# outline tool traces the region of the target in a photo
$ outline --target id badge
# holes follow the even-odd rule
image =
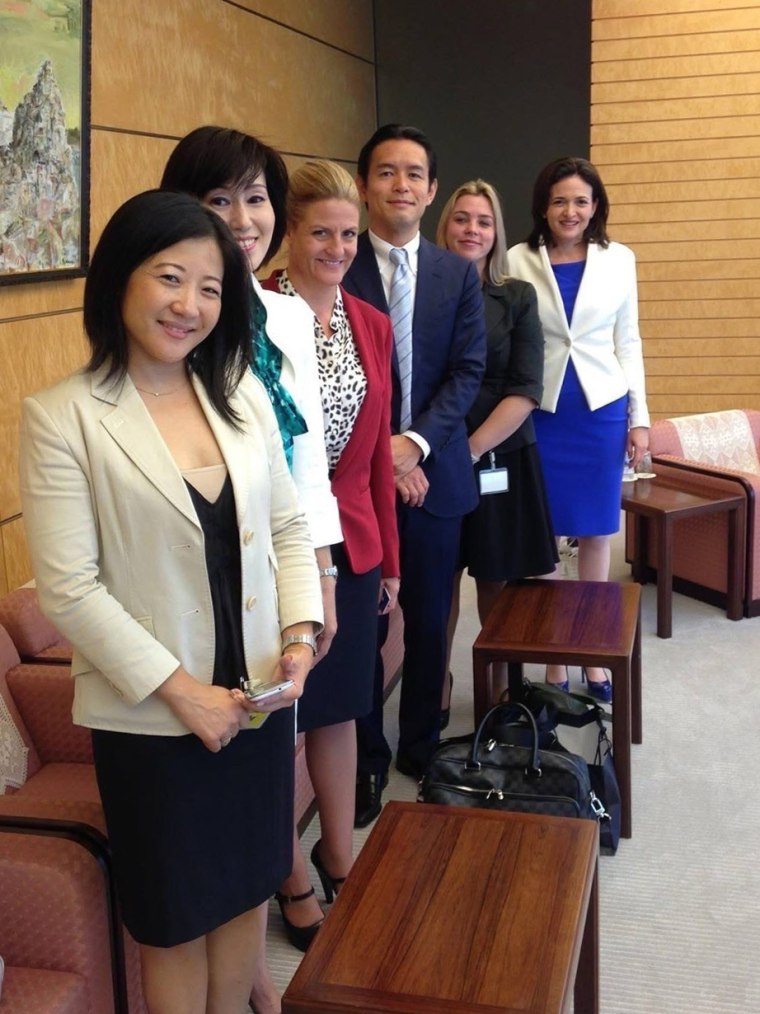
[[[479,486],[481,495],[486,495],[505,492],[509,491],[508,470],[506,467],[496,468],[495,457],[494,452],[489,452],[489,462],[490,468],[479,471]]]

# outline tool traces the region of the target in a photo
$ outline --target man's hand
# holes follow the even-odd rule
[[[391,448],[394,479],[398,479],[408,474],[420,462],[422,455],[422,449],[415,441],[404,435],[392,435],[391,440]]]
[[[416,466],[404,476],[396,479],[396,488],[403,502],[414,507],[422,506],[429,487],[429,483],[426,476],[421,467]]]

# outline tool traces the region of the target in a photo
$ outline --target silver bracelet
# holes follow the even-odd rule
[[[306,644],[311,648],[315,656],[318,652],[316,639],[313,635],[307,634],[290,634],[285,636],[282,642],[282,653],[284,653],[289,646],[293,644]]]
[[[322,568],[319,568],[319,577],[331,577],[337,580],[338,574],[338,568],[334,565]]]

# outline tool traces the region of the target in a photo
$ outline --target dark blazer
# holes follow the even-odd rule
[[[419,250],[413,325],[412,421],[410,428],[428,442],[432,450],[422,466],[430,484],[422,510],[441,517],[453,517],[473,510],[478,500],[470,458],[464,419],[478,391],[485,363],[485,333],[480,283],[474,266],[463,258],[444,250],[421,238]],[[359,237],[357,255],[344,280],[344,288],[387,314],[388,308],[374,252],[366,232]],[[400,415],[400,392],[396,354],[393,350],[391,428],[397,433]]]
[[[500,287],[487,282],[483,288],[487,348],[485,373],[481,387],[466,420],[468,434],[474,432],[493,411],[502,399],[508,395],[522,395],[540,404],[543,393],[543,375],[544,343],[535,290],[531,284],[511,278]],[[494,449],[498,453],[505,453],[536,442],[532,417],[529,415],[517,430]]]
[[[382,577],[398,577],[400,572],[398,536],[395,509],[395,490],[390,449],[390,360],[392,333],[388,316],[342,290],[346,314],[367,381],[366,393],[347,444],[341,454],[331,480],[332,493],[337,498],[345,551],[353,573],[365,573],[380,563]],[[261,284],[268,289],[277,290],[277,271]]]

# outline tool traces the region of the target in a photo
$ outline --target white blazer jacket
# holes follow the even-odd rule
[[[140,733],[178,735],[188,731],[153,692],[181,663],[199,682],[212,682],[215,647],[214,624],[202,533],[186,484],[129,377],[114,385],[101,369],[92,374],[80,372],[23,401],[19,471],[24,517],[41,609],[74,646],[72,673],[75,679],[74,722],[94,728]],[[311,541],[287,467],[275,418],[264,389],[253,376],[246,375],[231,402],[243,420],[243,432],[236,431],[216,414],[197,378],[192,378],[196,393],[221,450],[233,484],[241,549],[242,597],[241,608],[247,676],[257,681],[270,679],[281,652],[281,629],[298,621],[322,621],[321,592]]]
[[[294,400],[306,423],[308,432],[294,438],[292,473],[311,533],[315,548],[343,542],[337,502],[331,491],[324,438],[324,420],[314,338],[313,312],[303,300],[263,289],[256,277],[252,276],[254,287],[267,311],[266,332],[283,354],[280,380]]]
[[[543,410],[555,412],[568,360],[572,361],[590,409],[595,410],[629,393],[629,427],[649,426],[641,339],[638,324],[638,307],[635,256],[627,246],[613,242],[605,249],[593,243],[588,244],[587,260],[573,312],[572,323],[568,325],[560,293],[545,245],[533,252],[525,242],[509,249],[509,268],[511,276],[530,282],[536,290],[545,346]]]

